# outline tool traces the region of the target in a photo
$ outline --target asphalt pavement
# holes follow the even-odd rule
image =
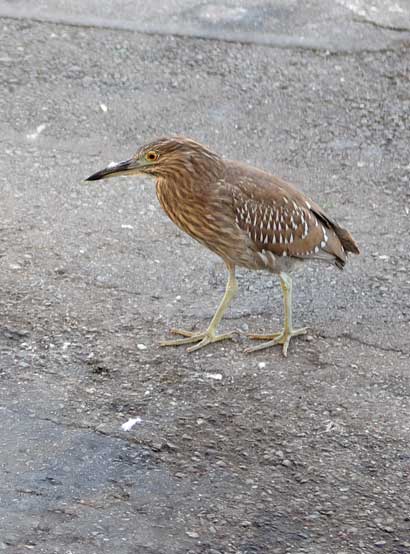
[[[410,6],[407,0],[265,1],[200,2],[181,0],[166,2],[11,2],[0,0],[0,199],[0,550],[7,553],[82,554],[404,554],[410,551],[410,259],[408,243],[410,232]],[[159,136],[176,133],[196,138],[227,157],[252,163],[294,182],[351,231],[363,252],[342,271],[313,264],[295,277],[294,317],[296,325],[309,326],[309,335],[293,340],[286,360],[278,348],[246,356],[247,331],[275,331],[282,321],[281,290],[275,277],[239,270],[240,292],[221,327],[238,329],[237,339],[189,354],[183,349],[161,349],[158,344],[173,325],[194,329],[205,328],[223,293],[226,276],[221,261],[178,230],[160,210],[151,180],[128,178],[85,184],[83,179],[113,160],[127,159],[140,144]]]

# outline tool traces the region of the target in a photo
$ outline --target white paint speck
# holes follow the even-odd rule
[[[146,345],[139,343],[141,344],[137,344],[137,348],[140,350],[146,350],[147,348],[147,346]]]
[[[218,373],[205,373],[205,377],[210,378],[208,379],[218,380],[222,380],[222,374]]]
[[[264,369],[266,366],[266,362],[259,362],[258,364],[258,368],[260,369]]]
[[[142,419],[138,416],[135,418],[131,418],[127,421],[121,425],[121,429],[125,431],[129,431],[134,425],[138,423],[142,423]]]
[[[32,140],[36,140],[41,133],[45,130],[46,126],[46,124],[40,124],[33,133],[30,133],[26,135],[27,139]]]
[[[100,108],[105,114],[108,110],[108,108],[104,103],[100,103]]]
[[[121,227],[123,229],[129,229],[131,230],[135,228],[131,225],[127,224],[122,224]]]

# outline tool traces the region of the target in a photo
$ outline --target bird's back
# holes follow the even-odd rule
[[[347,252],[359,253],[359,249],[348,231],[342,228],[334,221],[314,202],[287,182],[264,171],[236,161],[225,161],[224,185],[231,195],[236,224],[251,240],[256,250],[268,269],[279,270],[278,259],[283,258],[304,259],[317,259],[334,263],[341,268],[345,265]]]

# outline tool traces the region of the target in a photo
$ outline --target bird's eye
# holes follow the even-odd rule
[[[146,160],[152,162],[157,160],[159,156],[156,151],[149,151],[145,156]]]

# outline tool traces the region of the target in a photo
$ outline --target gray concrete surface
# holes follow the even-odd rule
[[[29,0],[19,0],[15,2],[0,0],[0,16],[47,21],[77,25],[136,31],[145,33],[191,37],[257,44],[288,48],[304,48],[336,52],[380,49],[393,47],[405,39],[410,40],[410,3],[406,0],[307,0],[238,0],[233,1],[222,0],[206,2],[198,0],[168,0],[164,2],[117,0],[102,2],[98,0],[46,1],[35,3]]]
[[[1,38],[0,121],[0,204],[0,550],[10,553],[119,554],[295,554],[406,553],[410,551],[410,400],[409,355],[410,290],[408,241],[410,204],[409,45],[395,18],[406,2],[388,2],[378,12],[356,2],[328,3],[329,13],[343,9],[342,20],[328,20],[329,29],[346,21],[346,37],[358,18],[375,18],[374,25],[362,25],[371,47],[331,52],[324,49],[274,48],[270,46],[164,35],[32,20],[30,9],[39,18],[76,16],[76,3],[33,6],[22,2],[0,2],[0,13],[16,16],[0,19]],[[313,265],[295,279],[295,320],[310,327],[310,337],[293,342],[286,361],[277,349],[246,357],[244,337],[189,355],[182,349],[159,349],[158,342],[172,325],[204,328],[222,294],[225,278],[221,262],[172,226],[158,207],[152,181],[125,179],[86,186],[81,180],[110,161],[127,157],[142,141],[175,131],[202,140],[229,157],[247,160],[294,181],[351,230],[364,252],[342,272]],[[223,324],[243,331],[277,328],[282,317],[279,285],[267,275],[239,271],[240,294]],[[316,21],[326,28],[324,2],[292,5],[298,15],[288,36],[302,37],[297,21]],[[275,31],[288,25],[283,3],[248,3],[249,7],[278,9]],[[106,2],[100,15],[91,2],[83,14],[116,20],[117,4]],[[195,8],[195,3],[167,3],[173,14]],[[134,416],[142,419],[129,432],[121,431],[121,424]],[[320,19],[311,19],[312,6],[322,6]],[[231,15],[246,4],[230,3]],[[123,3],[124,14],[133,7]]]

